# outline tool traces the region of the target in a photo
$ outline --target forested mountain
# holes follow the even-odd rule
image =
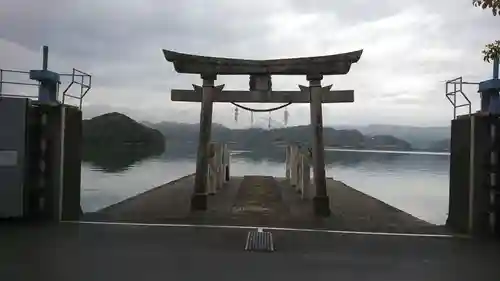
[[[246,149],[260,147],[265,147],[274,144],[296,142],[310,145],[312,138],[310,126],[298,126],[267,130],[260,128],[236,129],[230,129],[218,124],[213,124],[212,129],[212,140],[217,141],[231,143],[233,148]],[[407,142],[388,135],[365,136],[357,130],[337,130],[333,128],[324,128],[324,140],[325,146],[334,147],[364,149],[385,149],[408,150],[412,149],[411,145]],[[179,141],[196,143],[198,140],[199,124],[191,124],[168,122],[162,122],[155,124],[148,123],[148,125],[160,131],[166,137],[167,141]]]
[[[339,128],[350,129],[355,129],[368,136],[377,135],[390,135],[406,141],[410,143],[414,149],[423,150],[428,150],[432,148],[435,142],[441,141],[450,138],[450,134],[451,128],[448,126],[420,127],[416,126],[390,125],[384,125],[372,124],[374,125],[360,126],[348,126],[350,125],[339,126]]]

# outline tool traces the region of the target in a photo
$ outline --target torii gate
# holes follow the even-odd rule
[[[352,63],[358,62],[362,54],[362,50],[346,53],[325,56],[266,60],[253,60],[213,57],[194,55],[163,50],[166,60],[173,63],[177,73],[200,74],[203,81],[202,86],[193,85],[195,90],[183,90],[173,89],[171,93],[171,101],[201,102],[200,130],[197,157],[194,193],[191,200],[191,209],[196,210],[207,210],[207,192],[206,183],[208,168],[208,152],[211,131],[213,102],[273,103],[310,103],[311,121],[313,140],[312,150],[314,182],[316,189],[316,194],[313,200],[315,214],[319,216],[329,216],[330,212],[329,203],[326,186],[322,116],[322,103],[341,103],[354,101],[354,90],[331,91],[331,86],[321,87],[321,81],[324,75],[344,75],[348,73]],[[272,91],[271,75],[306,75],[310,87],[299,85],[300,91]],[[250,75],[250,91],[223,91],[224,85],[214,86],[217,75]]]

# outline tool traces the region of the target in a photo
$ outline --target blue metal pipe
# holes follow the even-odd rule
[[[48,68],[48,46],[43,46],[43,51],[42,64],[42,68],[43,70],[47,70]]]

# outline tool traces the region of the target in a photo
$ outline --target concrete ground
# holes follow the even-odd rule
[[[272,231],[277,251],[272,253],[257,253],[244,251],[247,229],[235,229],[125,225],[101,225],[66,223],[58,225],[30,225],[10,223],[0,223],[0,280],[18,281],[41,280],[103,281],[172,280],[341,280],[425,281],[500,280],[500,244],[492,242],[482,242],[459,238],[442,238],[288,231]]]

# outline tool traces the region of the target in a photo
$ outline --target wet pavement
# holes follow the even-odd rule
[[[243,251],[248,229],[128,225],[63,223],[59,225],[36,225],[1,223],[0,228],[0,280],[90,280],[94,281],[105,280],[329,280],[484,280],[500,280],[500,245],[494,242],[455,238],[333,233],[271,230],[277,251],[270,253],[256,253]]]

